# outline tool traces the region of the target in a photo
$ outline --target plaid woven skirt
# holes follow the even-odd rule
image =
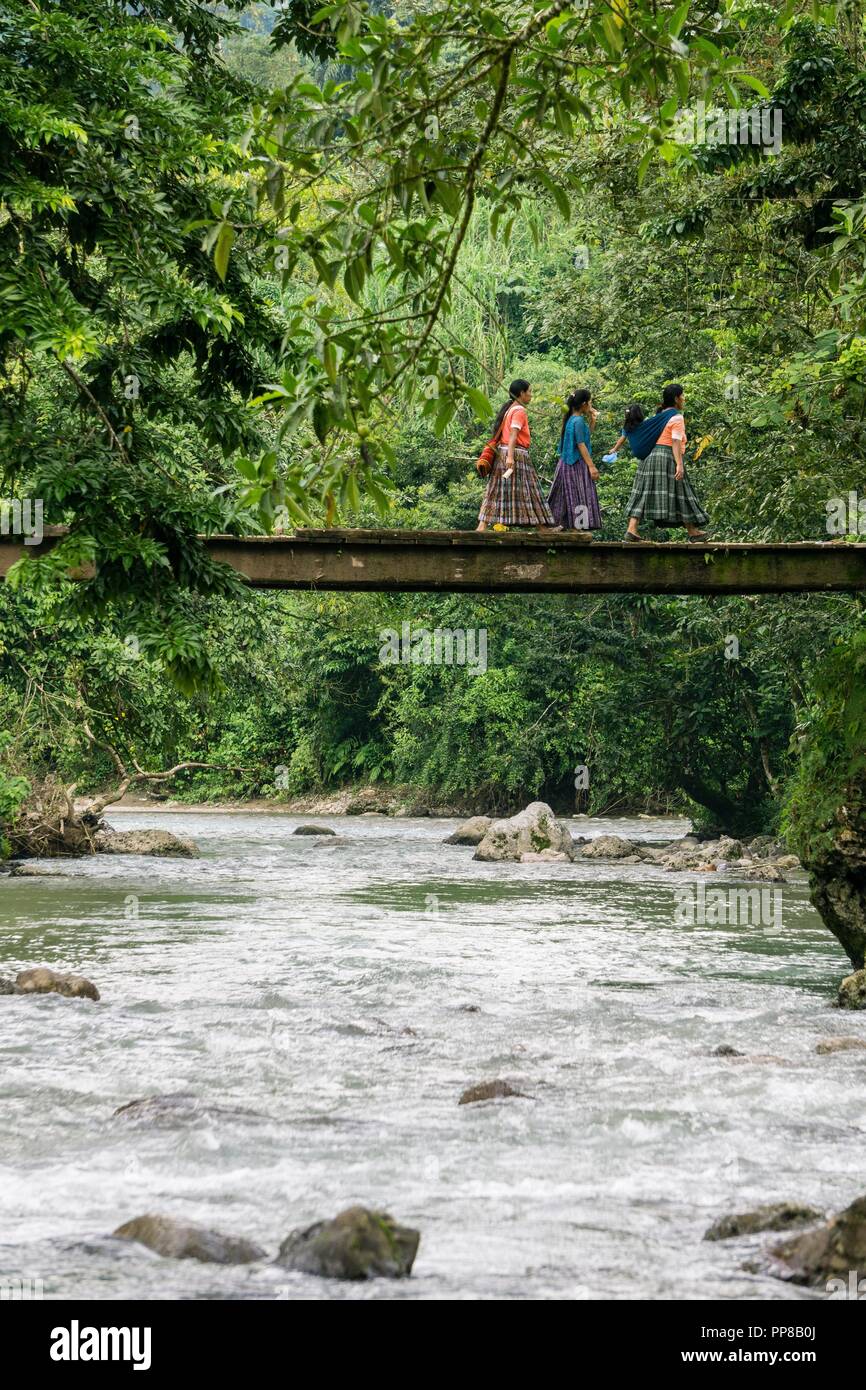
[[[587,531],[601,528],[602,524],[596,485],[584,461],[580,459],[573,464],[567,464],[559,459],[547,501],[555,522],[567,529]]]
[[[502,476],[507,468],[507,447],[500,444],[492,471],[488,478],[485,492],[479,513],[479,522],[516,526],[554,526],[553,516],[542,495],[535,471],[530,461],[529,451],[515,446],[513,471],[509,479]]]
[[[709,519],[707,512],[703,509],[686,474],[680,482],[675,479],[676,464],[672,448],[666,445],[656,445],[646,459],[639,461],[636,476],[627,506],[627,516],[655,522],[658,526],[679,527],[689,524],[700,526],[706,525]]]

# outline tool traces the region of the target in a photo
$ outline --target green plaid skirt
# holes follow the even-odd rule
[[[680,482],[675,480],[676,464],[672,448],[666,445],[656,445],[646,459],[639,461],[636,476],[627,506],[628,517],[655,522],[658,526],[679,527],[691,524],[704,527],[710,518],[702,507],[686,474]]]

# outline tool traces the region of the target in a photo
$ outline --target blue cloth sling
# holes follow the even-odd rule
[[[633,455],[642,460],[646,458],[655,446],[666,425],[673,417],[681,412],[672,406],[646,418],[631,431],[624,431],[627,440]]]

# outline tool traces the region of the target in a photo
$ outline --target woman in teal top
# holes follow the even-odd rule
[[[548,501],[555,523],[569,529],[584,531],[600,529],[602,524],[596,486],[599,473],[592,461],[591,452],[590,413],[592,409],[590,390],[581,389],[574,392],[567,400],[568,409],[564,418],[559,447],[559,459]]]

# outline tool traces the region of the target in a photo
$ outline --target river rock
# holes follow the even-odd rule
[[[820,1221],[825,1213],[801,1204],[783,1202],[761,1206],[750,1211],[731,1214],[718,1218],[705,1233],[704,1240],[712,1241],[725,1240],[740,1236],[754,1234],[764,1231],[779,1232]]]
[[[727,1044],[721,1044],[712,1051],[710,1055],[716,1057],[722,1057],[731,1058],[742,1057],[746,1055],[731,1045]]]
[[[625,838],[614,835],[600,835],[588,841],[583,847],[580,853],[582,858],[593,858],[620,859],[635,853],[635,846]]]
[[[723,859],[727,861],[738,859],[743,856],[743,846],[741,841],[727,836],[721,836],[718,841],[703,845],[703,850],[706,857],[716,860]]]
[[[524,1094],[515,1089],[506,1081],[498,1078],[493,1080],[478,1083],[464,1090],[459,1099],[458,1105],[472,1104],[493,1099],[510,1097],[527,1098]]]
[[[11,979],[4,977],[0,977],[0,996],[7,995],[12,995],[16,993],[15,984]]]
[[[37,877],[54,878],[67,876],[62,872],[44,865],[23,861],[13,865],[10,870],[10,877]]]
[[[242,1237],[229,1236],[197,1224],[162,1215],[146,1214],[123,1224],[112,1233],[116,1237],[141,1243],[165,1258],[192,1259],[226,1265],[245,1264],[264,1259],[267,1252],[258,1245]]]
[[[246,1120],[263,1118],[256,1112],[204,1101],[194,1093],[176,1092],[151,1095],[126,1103],[115,1110],[112,1117],[136,1126],[159,1128],[172,1128],[177,1126],[206,1124],[216,1118],[242,1119]]]
[[[742,843],[729,837],[722,837],[717,840],[689,844],[683,839],[654,854],[647,856],[646,851],[638,849],[643,857],[652,857],[665,869],[672,872],[714,872],[720,870],[729,870],[740,878],[760,882],[786,882],[782,869],[782,864],[777,861],[769,861],[762,856],[759,863],[749,854],[744,854]],[[792,864],[785,863],[789,867],[799,866],[799,862],[794,856]]]
[[[671,852],[671,845],[666,845],[662,846],[646,845],[636,841],[633,847],[634,851],[641,859],[648,862],[661,864],[664,859],[670,856]]]
[[[753,857],[768,857],[783,852],[779,841],[769,835],[761,834],[755,836],[744,845]]]
[[[838,1007],[855,1010],[866,1009],[866,969],[859,969],[843,979],[838,989],[837,1003]]]
[[[193,841],[178,836],[168,830],[160,829],[147,829],[145,830],[113,831],[103,831],[98,833],[95,840],[97,852],[111,854],[129,854],[155,856],[184,857],[197,857],[200,853],[197,845]]]
[[[812,1285],[823,1284],[835,1275],[847,1282],[851,1271],[860,1276],[866,1276],[866,1196],[861,1196],[848,1207],[817,1230],[806,1232],[773,1248],[771,1254],[780,1262],[781,1268],[772,1272],[795,1283]]]
[[[281,1244],[276,1262],[285,1268],[326,1277],[354,1280],[361,1280],[377,1276],[409,1277],[415,1259],[420,1239],[419,1231],[397,1224],[388,1213],[355,1206],[341,1212],[331,1220],[320,1221],[308,1227],[291,1232]]]
[[[696,846],[692,848],[668,850],[662,853],[658,861],[665,870],[673,872],[683,872],[697,870],[707,863],[702,847]],[[711,867],[715,869],[715,864]],[[701,871],[706,871],[706,867]]]
[[[751,881],[775,883],[787,883],[785,876],[775,863],[756,864],[744,863],[740,861],[734,865],[738,877]]]
[[[19,994],[42,993],[56,993],[65,997],[86,998],[96,1001],[100,999],[99,991],[91,981],[79,975],[59,973],[47,967],[37,967],[20,972],[15,979],[15,992]]]
[[[742,1054],[728,1058],[732,1063],[737,1064],[741,1063],[746,1064],[766,1064],[777,1065],[785,1067],[792,1067],[794,1064],[791,1060],[775,1054]]]
[[[334,836],[336,833],[331,827],[308,824],[303,824],[296,827],[292,833],[299,836]]]
[[[450,835],[443,842],[444,844],[477,845],[481,843],[493,822],[491,817],[484,816],[474,816],[465,821]]]
[[[815,1050],[818,1055],[828,1055],[847,1051],[866,1050],[866,1040],[858,1037],[845,1036],[844,1037],[825,1039],[818,1043]]]
[[[493,821],[477,847],[473,859],[485,862],[519,861],[524,853],[539,853],[546,850],[561,851],[569,858],[573,857],[572,837],[568,828],[556,819],[551,808],[544,803],[534,802],[513,817]]]

